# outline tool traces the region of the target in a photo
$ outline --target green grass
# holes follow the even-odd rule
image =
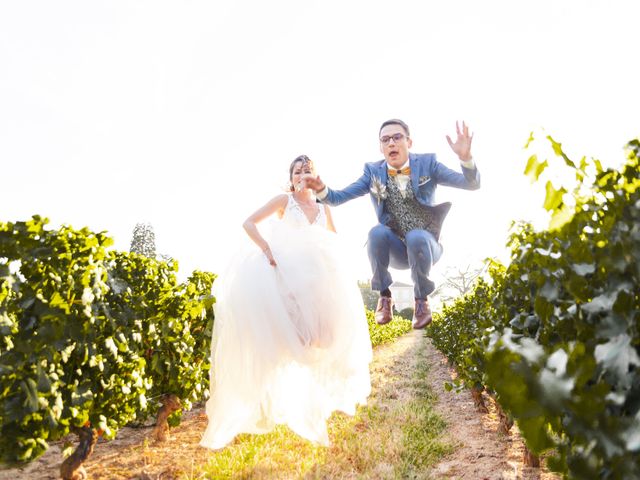
[[[445,455],[453,451],[453,445],[441,441],[440,437],[446,428],[446,424],[442,418],[433,411],[432,407],[436,400],[435,396],[431,391],[427,381],[428,369],[423,354],[419,359],[419,365],[414,378],[417,397],[407,405],[408,414],[414,419],[403,425],[404,440],[407,447],[401,455],[401,461],[397,466],[396,470],[400,477],[405,478],[410,477],[412,472],[422,470],[434,464]]]
[[[326,458],[327,449],[313,444],[299,437],[284,426],[279,426],[271,432],[263,435],[239,435],[231,445],[220,451],[214,453],[210,461],[203,472],[205,478],[227,479],[234,478],[300,478],[316,464],[324,462]]]
[[[378,325],[374,318],[374,312],[368,309],[367,313],[367,317],[369,332],[373,348],[374,347],[389,342],[406,333],[412,329],[411,321],[403,318],[397,315],[394,316],[392,321],[385,325]]]

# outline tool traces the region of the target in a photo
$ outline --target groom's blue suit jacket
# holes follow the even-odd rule
[[[441,185],[470,190],[477,190],[480,186],[480,175],[477,168],[471,169],[461,167],[462,173],[450,169],[436,160],[436,155],[431,153],[423,154],[409,153],[409,164],[411,171],[410,175],[413,192],[417,201],[427,209],[434,205],[434,196],[437,185]],[[387,164],[384,159],[376,162],[366,163],[363,174],[360,178],[342,190],[336,190],[328,189],[328,195],[321,201],[333,206],[341,204],[352,199],[369,193],[379,222],[385,225],[389,223],[389,215],[385,208],[384,196],[376,195],[376,183],[386,187],[388,176]]]

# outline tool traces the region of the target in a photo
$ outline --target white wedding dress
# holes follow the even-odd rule
[[[223,448],[239,433],[266,433],[277,424],[285,424],[301,436],[323,445],[329,445],[326,421],[335,409],[354,415],[356,404],[364,404],[370,392],[369,365],[372,353],[364,307],[356,280],[347,267],[349,260],[338,243],[336,234],[326,229],[326,214],[323,206],[319,204],[316,219],[311,223],[290,193],[283,218],[275,223],[269,244],[278,266],[271,266],[263,253],[256,249],[234,260],[216,283],[215,320],[212,347],[211,397],[207,403],[208,424],[200,445],[213,449]]]

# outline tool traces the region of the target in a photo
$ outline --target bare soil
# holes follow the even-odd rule
[[[423,333],[414,331],[389,344],[375,349],[372,370],[373,395],[382,390],[386,392],[384,401],[400,402],[409,395],[411,369],[420,368],[419,362],[406,361],[393,362],[401,358],[406,359],[408,352],[421,350],[421,359],[426,356],[429,368],[428,380],[437,398],[435,409],[448,423],[445,439],[456,446],[455,451],[444,458],[429,472],[429,478],[438,479],[509,480],[513,479],[540,480],[554,480],[560,478],[544,469],[524,468],[522,462],[524,445],[516,427],[507,435],[497,433],[498,415],[493,401],[487,396],[484,400],[489,408],[489,414],[478,413],[468,390],[458,393],[444,389],[444,384],[456,376],[443,355],[435,349]],[[152,426],[137,428],[122,428],[114,441],[99,441],[85,465],[89,480],[121,479],[157,480],[202,478],[196,473],[198,465],[206,464],[210,451],[197,446],[207,421],[203,406],[199,406],[184,414],[181,425],[173,429],[168,442],[158,443],[151,439]],[[22,469],[17,468],[0,470],[0,480],[37,479],[58,479],[62,457],[63,442],[57,442],[41,457]],[[397,365],[404,375],[400,378],[396,375],[389,371],[390,365]],[[396,382],[390,395],[388,381]],[[386,477],[382,464],[379,470],[381,477]]]
[[[430,366],[429,381],[438,398],[436,410],[448,424],[447,437],[458,446],[454,453],[443,459],[434,469],[432,473],[434,477],[439,479],[508,480],[522,479],[531,480],[554,480],[562,478],[542,468],[529,468],[523,466],[523,454],[526,448],[515,424],[508,435],[498,433],[499,420],[496,406],[492,398],[483,393],[484,401],[489,410],[489,414],[482,414],[477,411],[469,390],[458,393],[444,389],[444,383],[455,378],[455,371],[449,367],[446,358],[432,346],[430,339],[424,338],[428,345],[428,357]]]

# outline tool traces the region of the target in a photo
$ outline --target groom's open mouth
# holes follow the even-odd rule
[[[389,156],[392,157],[394,157],[398,155],[399,153],[398,151],[394,150],[393,150],[389,152]]]

